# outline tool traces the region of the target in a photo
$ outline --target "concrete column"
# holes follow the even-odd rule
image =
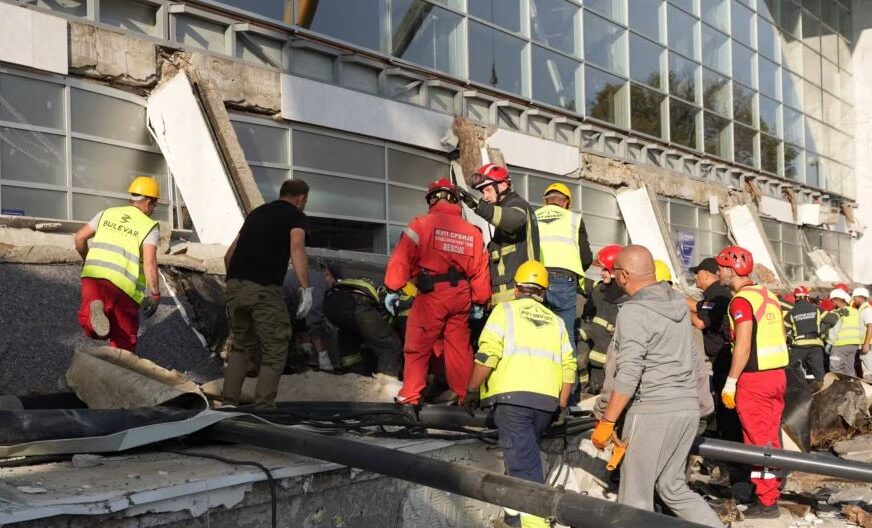
[[[854,173],[856,180],[856,198],[859,206],[856,212],[858,223],[866,228],[866,234],[855,242],[853,250],[854,281],[865,283],[872,283],[872,172],[870,168],[872,164],[872,92],[869,88],[872,84],[872,0],[853,0],[853,25],[854,37],[852,49],[854,103],[853,107],[854,159]]]

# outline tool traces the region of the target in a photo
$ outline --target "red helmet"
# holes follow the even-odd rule
[[[480,190],[487,185],[505,182],[510,182],[511,180],[508,170],[504,167],[493,163],[488,163],[477,169],[474,187],[476,190]]]
[[[754,264],[752,254],[747,250],[738,246],[729,246],[721,251],[716,257],[716,261],[719,266],[733,269],[738,275],[747,276],[753,271]]]
[[[831,311],[835,309],[835,303],[830,299],[821,299],[818,305],[819,309],[823,311]]]
[[[848,293],[852,293],[849,287],[846,283],[837,283],[833,285],[835,289],[840,289]]]
[[[613,271],[614,265],[619,253],[622,251],[623,247],[617,244],[611,244],[605,246],[599,250],[593,264],[599,266],[611,272]]]
[[[781,297],[782,302],[792,305],[796,304],[796,298],[794,294],[786,294]]]
[[[808,297],[810,294],[810,290],[805,286],[801,285],[794,290],[793,295],[796,297]]]
[[[439,198],[448,200],[452,203],[457,203],[459,198],[455,185],[447,179],[443,178],[435,181],[430,184],[426,195],[426,200],[430,203],[431,198],[435,196]]]

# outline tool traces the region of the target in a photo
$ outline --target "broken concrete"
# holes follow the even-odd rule
[[[382,376],[369,377],[352,374],[337,375],[318,371],[311,371],[300,374],[286,375],[281,377],[275,401],[351,401],[392,403],[402,386],[402,382]],[[207,397],[221,401],[224,378],[214,380],[201,386],[202,390]],[[254,403],[254,391],[257,378],[247,378],[243,386],[240,403]]]
[[[823,388],[814,395],[810,411],[811,446],[816,447],[830,447],[836,442],[850,438],[859,432],[872,432],[872,418],[870,418],[869,403],[863,382],[859,379],[830,372],[826,375]]]
[[[70,21],[70,50],[69,67],[70,73],[102,82],[110,82],[115,85],[139,89],[151,88],[157,83],[159,76],[157,46],[153,41],[75,21]]]

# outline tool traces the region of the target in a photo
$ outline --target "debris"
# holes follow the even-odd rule
[[[811,506],[807,504],[803,504],[783,501],[779,503],[780,507],[788,511],[792,515],[796,517],[804,518],[810,516],[815,517],[811,513]],[[808,521],[810,519],[804,519]]]
[[[872,486],[861,486],[841,490],[832,494],[828,499],[828,503],[832,505],[839,504],[852,504],[856,503],[861,504],[872,502]]]
[[[34,486],[17,486],[17,490],[23,493],[30,494],[40,494],[47,493],[48,490],[42,487]]]
[[[158,473],[158,475],[163,476],[165,476],[169,475],[169,472],[163,470],[159,470]]]
[[[872,515],[859,506],[852,505],[850,506],[846,506],[842,509],[842,513],[846,516],[848,521],[856,524],[864,528],[872,528]]]
[[[104,457],[99,455],[87,454],[75,454],[72,458],[71,462],[74,467],[79,468],[95,467],[100,465],[103,463]]]
[[[869,412],[869,406],[863,382],[858,379],[830,372],[826,376],[822,390],[814,395],[810,411],[811,443],[812,447],[829,447],[838,441],[846,439],[859,432],[872,431],[872,419]]]
[[[735,500],[731,499],[725,501],[714,509],[722,523],[728,526],[732,523],[741,519],[742,517]]]
[[[49,232],[56,231],[62,228],[62,224],[58,222],[48,222],[44,223],[39,223],[35,224],[34,229],[41,232]]]

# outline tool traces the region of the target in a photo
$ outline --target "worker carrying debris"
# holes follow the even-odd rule
[[[491,304],[494,305],[514,298],[514,283],[513,278],[520,265],[527,260],[539,260],[540,244],[535,212],[529,204],[512,189],[510,174],[506,168],[489,162],[476,172],[474,188],[482,193],[481,200],[461,187],[457,189],[464,203],[478,215],[492,225],[495,229],[487,248],[490,256],[490,278],[493,295]]]
[[[78,314],[79,323],[89,337],[100,339],[108,338],[111,346],[135,352],[138,337],[140,308],[146,317],[154,316],[160,301],[159,277],[157,262],[157,248],[159,241],[159,223],[151,218],[160,196],[159,184],[154,177],[138,176],[129,185],[130,205],[104,209],[75,233],[74,240],[75,248],[85,261],[81,274],[81,302]]]
[[[829,297],[835,304],[834,313],[838,315],[839,319],[832,331],[833,335],[829,358],[830,371],[851,376],[856,376],[855,365],[856,354],[863,342],[864,330],[862,326],[859,311],[852,304],[852,296],[842,288],[835,288],[830,293]]]
[[[618,495],[618,503],[650,511],[654,510],[654,491],[676,516],[704,525],[722,527],[718,517],[703,499],[688,487],[685,470],[687,458],[698,427],[700,415],[695,374],[695,358],[689,310],[681,296],[666,282],[657,282],[651,252],[642,246],[632,245],[622,249],[613,267],[616,282],[628,297],[617,314],[614,339],[615,369],[614,384],[605,409],[590,439],[597,448],[603,449],[618,438],[614,427],[626,410],[620,444],[626,446]]]
[[[261,358],[255,393],[255,404],[268,407],[274,404],[280,378],[286,363],[292,332],[291,319],[283,297],[283,284],[290,260],[300,285],[299,294],[300,301],[295,316],[299,319],[304,318],[310,310],[313,300],[308,274],[308,260],[305,244],[307,221],[304,211],[310,188],[302,179],[286,180],[280,187],[279,199],[255,208],[246,218],[237,236],[225,255],[226,274],[226,297],[232,335],[232,347],[228,356],[223,391],[224,405],[238,405],[242,386],[249,368],[259,353]]]
[[[371,279],[361,277],[357,278],[341,279],[325,293],[323,311],[328,321],[338,329],[338,346],[341,359],[340,367],[342,371],[356,373],[362,375],[380,374],[398,380],[400,374],[402,350],[402,342],[387,320],[382,300],[385,295],[384,288],[376,285]]]
[[[752,253],[742,247],[731,246],[722,250],[716,257],[721,283],[729,286],[734,293],[729,309],[730,324],[733,335],[732,361],[729,374],[721,393],[721,399],[726,407],[736,409],[742,426],[744,442],[749,445],[781,448],[780,429],[785,403],[786,381],[785,367],[790,363],[781,306],[776,296],[764,287],[756,284],[749,277],[754,268]],[[746,518],[777,518],[779,514],[777,503],[780,496],[781,479],[771,468],[754,467],[750,475],[758,499],[744,514]]]
[[[562,320],[542,304],[549,284],[548,270],[538,261],[527,261],[519,267],[513,278],[515,299],[498,304],[493,309],[481,334],[472,377],[469,382],[465,405],[471,412],[482,404],[493,407],[493,418],[498,431],[507,473],[511,476],[540,483],[545,481],[538,444],[540,437],[555,417],[555,411],[562,412],[567,407],[572,387],[577,375],[577,366],[570,342],[570,336]],[[551,526],[545,519],[522,513],[518,515],[506,515],[505,524],[527,528]]]
[[[431,183],[425,198],[429,206],[429,212],[412,220],[404,230],[387,264],[385,283],[388,292],[385,299],[385,306],[391,314],[396,314],[401,289],[411,280],[418,290],[407,321],[404,345],[404,366],[403,385],[396,402],[403,404],[418,404],[427,379],[428,367],[434,347],[441,347],[449,386],[462,401],[473,368],[469,321],[470,317],[481,319],[491,295],[488,262],[481,232],[462,217],[457,188],[446,178]]]
[[[822,328],[824,313],[809,300],[810,290],[804,286],[799,286],[793,291],[795,302],[785,319],[790,342],[789,357],[790,364],[799,364],[818,381],[822,382],[825,374],[824,349],[823,336],[825,332]]]
[[[620,245],[612,244],[599,249],[592,265],[600,267],[601,281],[586,284],[585,290],[587,299],[582,314],[582,322],[579,328],[579,339],[578,354],[581,386],[583,391],[597,395],[602,389],[604,378],[604,367],[614,331],[618,308],[618,301],[624,294],[614,279],[614,267],[618,254],[624,249]]]
[[[863,339],[862,345],[860,349],[861,369],[863,379],[868,382],[872,382],[872,306],[868,303],[869,295],[868,289],[864,287],[859,287],[854,289],[852,293],[853,301],[853,306],[857,308],[859,314]]]

